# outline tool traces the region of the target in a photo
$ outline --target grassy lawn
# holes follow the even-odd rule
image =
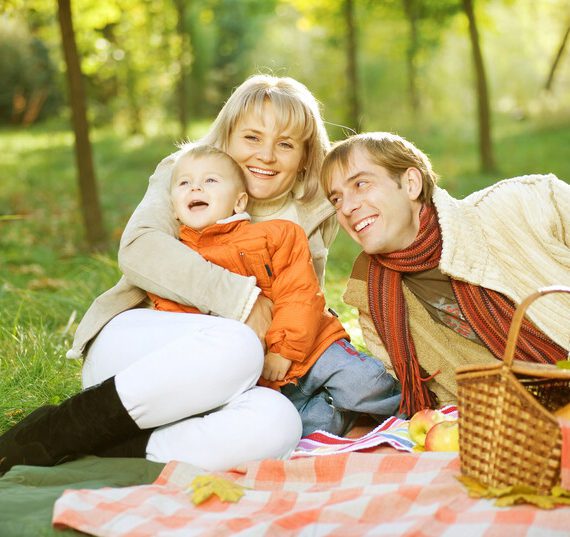
[[[79,389],[80,362],[65,359],[75,327],[93,298],[114,284],[120,275],[116,261],[116,248],[123,226],[145,191],[147,179],[160,159],[174,149],[173,141],[167,137],[147,139],[140,137],[125,139],[109,129],[98,130],[93,133],[95,161],[106,225],[111,245],[105,254],[91,255],[82,248],[83,236],[81,215],[78,209],[72,137],[66,126],[54,123],[21,130],[0,128],[0,145],[3,149],[0,167],[0,432],[38,405],[61,400]],[[460,197],[502,178],[526,173],[551,172],[566,180],[570,179],[568,152],[570,145],[570,121],[546,124],[506,123],[496,128],[496,152],[500,170],[491,176],[479,174],[473,133],[449,132],[429,132],[405,133],[429,154],[443,179],[441,184]],[[329,305],[339,312],[358,343],[359,339],[354,312],[343,306],[341,297],[350,268],[358,249],[342,232],[331,249],[327,271],[327,296]]]

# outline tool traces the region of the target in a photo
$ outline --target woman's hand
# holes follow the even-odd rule
[[[265,340],[265,336],[272,321],[272,312],[273,302],[268,298],[260,294],[257,299],[245,323],[248,326],[256,333],[262,344],[264,352],[265,352],[267,348]]]
[[[268,352],[265,357],[264,365],[262,373],[262,377],[266,380],[270,381],[283,380],[291,365],[291,360],[287,359],[276,353]]]

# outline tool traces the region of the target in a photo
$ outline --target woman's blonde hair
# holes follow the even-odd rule
[[[208,132],[198,143],[212,145],[227,152],[230,136],[236,125],[245,114],[252,113],[262,118],[264,104],[269,101],[273,106],[278,123],[277,127],[298,136],[304,142],[304,156],[301,163],[303,170],[299,179],[305,180],[300,201],[308,202],[315,198],[319,187],[319,178],[323,160],[330,147],[330,143],[320,111],[319,103],[305,85],[290,77],[279,77],[259,74],[253,75],[236,88],[219,113]]]
[[[434,171],[427,155],[406,139],[398,135],[386,132],[370,132],[352,136],[342,141],[335,143],[332,149],[327,155],[322,167],[321,176],[321,184],[326,194],[330,196],[330,186],[332,175],[339,168],[343,172],[348,169],[353,152],[357,148],[362,148],[367,152],[372,162],[386,169],[393,180],[400,184],[402,174],[410,167],[414,167],[420,171],[422,178],[422,190],[417,200],[429,205],[438,179],[438,175]]]

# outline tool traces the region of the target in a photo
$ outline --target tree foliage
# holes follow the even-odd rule
[[[19,124],[26,126],[45,116],[56,112],[61,99],[60,90],[57,84],[55,67],[44,42],[38,38],[32,36],[21,22],[0,17],[0,71],[2,75],[2,82],[0,86],[0,122]]]
[[[476,104],[462,97],[473,90],[468,29],[459,0],[204,0],[73,0],[78,47],[90,105],[90,115],[95,124],[113,123],[124,132],[152,134],[163,130],[170,122],[182,123],[213,117],[230,93],[245,77],[259,70],[294,76],[306,83],[323,103],[333,137],[343,136],[347,130],[334,128],[334,124],[354,127],[356,114],[367,129],[402,129],[401,125],[435,124],[443,118],[454,123],[469,118],[470,129],[475,126]],[[567,53],[556,62],[556,83],[547,97],[541,93],[567,26],[567,3],[563,0],[536,3],[525,0],[482,0],[477,3],[477,19],[483,43],[482,56],[492,58],[487,70],[491,111],[523,115],[569,107],[564,89],[570,81]],[[40,39],[59,74],[54,87],[63,87],[63,60],[59,47],[59,37],[54,28],[55,6],[52,0],[2,0],[3,20],[21,20],[32,39]],[[350,4],[353,24],[351,53],[347,10]],[[178,136],[183,127],[172,130]]]

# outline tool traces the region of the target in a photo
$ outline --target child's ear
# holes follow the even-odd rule
[[[240,192],[237,197],[234,206],[234,213],[241,213],[245,211],[247,204],[248,200],[248,196],[246,192]]]

